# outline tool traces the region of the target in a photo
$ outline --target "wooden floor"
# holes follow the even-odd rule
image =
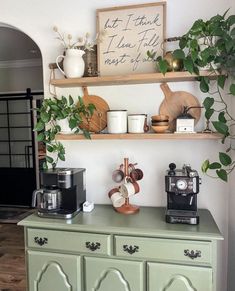
[[[16,224],[2,223],[0,226],[0,291],[26,291],[26,282],[25,261],[23,227],[17,226]]]

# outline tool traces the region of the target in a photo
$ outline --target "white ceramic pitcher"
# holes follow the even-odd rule
[[[84,61],[82,57],[85,53],[83,50],[75,49],[67,49],[66,51],[66,55],[59,55],[56,59],[56,63],[58,68],[62,73],[64,75],[68,78],[76,78],[81,77],[84,75],[85,65]],[[59,65],[59,59],[60,59],[62,58],[64,59],[63,64],[63,66],[64,70],[63,71]]]

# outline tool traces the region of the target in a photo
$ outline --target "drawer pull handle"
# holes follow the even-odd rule
[[[133,254],[139,251],[139,246],[134,245],[134,246],[123,245],[123,250],[128,253],[132,255]]]
[[[86,248],[87,248],[92,251],[97,251],[95,250],[100,249],[101,244],[99,242],[93,243],[95,242],[86,242]]]
[[[48,239],[44,237],[45,238],[38,237],[34,237],[34,242],[41,246],[43,246],[43,245],[48,243]]]
[[[195,250],[197,251],[192,250],[190,251],[189,249],[185,249],[187,250],[184,250],[184,255],[187,256],[192,259],[197,259],[195,258],[201,257],[201,251]]]

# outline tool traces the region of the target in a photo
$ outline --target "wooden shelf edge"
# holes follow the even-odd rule
[[[219,134],[215,133],[181,133],[183,134],[175,133],[149,133],[137,134],[128,133],[124,134],[91,134],[91,141],[94,140],[198,140],[204,140],[202,139],[209,140],[218,140],[222,138],[223,137]],[[56,137],[57,140],[90,140],[85,138],[82,134],[58,134]]]
[[[169,72],[164,75],[161,73],[153,73],[139,74],[123,75],[111,76],[89,77],[78,78],[58,79],[52,79],[50,83],[55,86],[63,88],[67,87],[88,86],[120,85],[131,84],[144,84],[153,83],[172,82],[191,81],[195,80],[198,76],[194,74],[190,74],[189,72],[184,71],[182,72]],[[212,79],[216,77],[216,75],[209,71],[200,71],[200,76],[206,76]]]

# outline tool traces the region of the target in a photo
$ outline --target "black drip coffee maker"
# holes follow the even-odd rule
[[[197,194],[199,193],[199,189],[200,179],[196,170],[191,169],[190,165],[185,165],[180,169],[176,169],[176,165],[172,162],[169,166],[169,170],[167,170],[165,178],[165,189],[167,193],[167,201],[166,218],[166,222],[170,223],[199,224],[199,218],[197,210]]]

